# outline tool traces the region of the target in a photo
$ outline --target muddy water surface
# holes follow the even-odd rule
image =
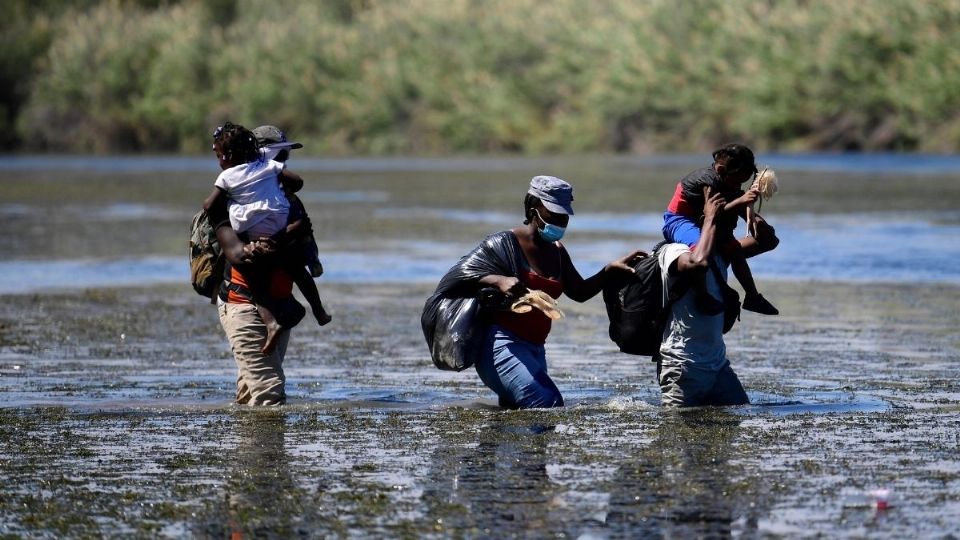
[[[352,172],[316,170],[308,174],[308,203],[322,246],[341,257],[318,282],[336,321],[323,329],[306,321],[296,329],[287,358],[289,405],[272,411],[230,406],[236,372],[213,308],[163,270],[123,283],[96,277],[98,265],[116,264],[120,275],[137,273],[141,260],[181,260],[187,220],[209,186],[208,171],[41,170],[29,184],[6,171],[0,222],[21,234],[0,237],[10,263],[49,273],[45,287],[8,287],[0,300],[0,535],[14,537],[158,536],[165,537],[562,537],[585,538],[700,537],[947,537],[960,531],[960,385],[956,367],[960,354],[960,290],[949,260],[956,243],[926,249],[926,237],[948,238],[956,220],[957,179],[941,171],[875,177],[858,169],[829,175],[860,189],[861,197],[840,201],[837,184],[810,172],[764,212],[786,232],[782,257],[793,257],[786,236],[801,244],[811,231],[863,240],[827,250],[861,246],[851,263],[865,269],[835,278],[790,263],[758,264],[761,288],[784,312],[774,319],[747,313],[727,338],[729,354],[754,403],[749,407],[668,412],[660,410],[651,362],[619,353],[606,337],[603,310],[598,298],[583,305],[561,300],[568,317],[557,323],[547,345],[550,369],[570,406],[556,411],[501,412],[473,372],[451,373],[433,369],[419,331],[419,312],[439,273],[487,232],[512,226],[517,184],[544,166],[559,169],[580,188],[569,240],[576,261],[586,273],[607,255],[655,239],[655,212],[673,189],[660,183],[687,165],[547,162],[485,163],[443,167],[399,161],[400,174],[355,165]],[[58,264],[80,261],[93,267],[88,278],[56,270]],[[905,260],[886,257],[890,250],[915,254],[917,280]],[[414,261],[424,266],[391,266],[383,251]],[[891,490],[886,507],[876,503],[879,489]],[[863,229],[852,213],[877,225]]]

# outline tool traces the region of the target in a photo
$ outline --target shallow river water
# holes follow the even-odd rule
[[[754,404],[746,407],[669,412],[659,409],[653,366],[646,358],[623,355],[609,342],[600,298],[581,305],[561,298],[567,318],[555,324],[547,345],[549,367],[569,406],[553,411],[501,411],[472,370],[454,374],[433,369],[419,327],[420,308],[443,271],[485,235],[519,223],[526,182],[537,172],[561,175],[575,184],[577,210],[565,241],[582,274],[623,252],[657,242],[660,213],[681,174],[703,163],[681,156],[665,158],[293,160],[308,182],[304,194],[328,272],[317,282],[335,321],[323,329],[305,320],[293,335],[286,363],[290,404],[275,410],[251,410],[230,405],[236,371],[214,310],[186,284],[186,228],[217,173],[212,160],[185,158],[0,158],[0,250],[0,411],[0,537],[437,537],[494,538],[799,537],[942,538],[960,535],[960,266],[960,160],[916,157],[770,156],[783,190],[762,209],[783,240],[779,249],[752,262],[761,290],[782,309],[779,318],[746,313],[727,339],[729,355]]]

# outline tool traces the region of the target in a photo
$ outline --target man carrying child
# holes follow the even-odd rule
[[[283,163],[268,158],[253,133],[241,126],[228,122],[214,132],[212,149],[216,154],[222,171],[203,206],[215,227],[218,240],[228,263],[218,301],[220,320],[229,340],[238,367],[237,404],[272,405],[285,403],[285,379],[282,364],[290,329],[304,316],[304,309],[291,294],[295,282],[310,304],[319,325],[326,325],[331,319],[322,306],[316,287],[306,265],[314,266],[308,253],[316,254],[309,221],[301,206],[293,208],[284,191],[295,192],[303,186],[303,179],[287,170]]]
[[[752,188],[744,193],[739,187],[757,173],[753,152],[744,145],[728,144],[713,152],[714,163],[710,167],[694,171],[678,183],[675,195],[664,216],[664,235],[669,243],[657,252],[665,294],[680,294],[669,306],[661,345],[655,357],[662,404],[668,407],[742,405],[750,402],[727,357],[723,339],[724,321],[723,287],[727,278],[727,267],[731,265],[746,293],[743,308],[765,314],[778,314],[777,310],[758,293],[745,259],[774,249],[779,243],[773,228],[757,214],[745,211],[758,199],[759,191]],[[749,218],[748,228],[753,234],[741,239],[733,236],[738,217]]]

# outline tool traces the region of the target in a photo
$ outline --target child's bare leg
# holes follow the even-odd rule
[[[730,262],[732,272],[744,290],[746,297],[759,295],[750,269],[746,259],[738,258],[733,258]]]
[[[324,271],[321,261],[319,259],[318,248],[315,240],[312,234],[307,239],[305,250],[307,262],[307,266],[312,277],[320,277]]]
[[[265,340],[261,350],[262,354],[271,354],[276,346],[278,339],[283,328],[277,321],[273,314],[267,307],[258,304],[257,308],[266,328],[267,332]]]
[[[267,283],[268,279],[269,268],[265,266],[255,267],[248,274],[248,283],[253,302],[257,307],[258,312],[266,328],[266,335],[264,343],[261,347],[261,352],[270,355],[276,346],[280,333],[284,329],[268,306],[270,305],[270,297]]]
[[[774,306],[760,294],[753,279],[752,272],[745,258],[736,257],[731,259],[731,268],[736,278],[743,288],[745,293],[745,297],[743,303],[743,309],[767,315],[775,315],[779,314],[778,309]]]
[[[305,227],[309,227],[309,221],[306,210],[301,200],[295,195],[291,193],[286,193],[290,204],[290,222],[288,223],[286,231],[288,235],[293,235],[297,234]],[[313,233],[308,231],[301,241],[303,252],[306,260],[306,264],[312,277],[318,277],[322,275],[324,270],[318,256],[318,250]]]
[[[764,223],[765,227],[757,237],[748,236],[738,240],[733,235],[733,230],[731,230],[727,240],[720,245],[720,252],[730,263],[732,271],[746,293],[742,305],[743,309],[767,315],[779,315],[779,310],[760,294],[753,279],[752,272],[747,262],[748,257],[774,249],[778,241],[774,235],[772,228]]]
[[[321,327],[331,322],[332,318],[325,310],[321,301],[316,284],[310,274],[301,267],[295,274],[295,281],[299,289],[310,305],[315,318]]]

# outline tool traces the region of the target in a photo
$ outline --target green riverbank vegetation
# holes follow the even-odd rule
[[[960,141],[960,0],[405,0],[401,1],[117,0],[94,1],[8,0],[0,27],[0,140],[7,151],[98,153],[131,152],[207,152],[211,129],[227,118],[248,125],[275,123],[293,134],[315,155],[382,154],[650,152],[702,151],[729,140],[741,140],[767,151],[894,151],[957,152]]]

